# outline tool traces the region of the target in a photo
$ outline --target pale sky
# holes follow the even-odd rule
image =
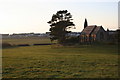
[[[51,20],[52,15],[56,13],[57,11],[62,10],[68,10],[73,16],[73,21],[75,25],[76,29],[72,30],[74,32],[79,32],[83,29],[84,25],[84,21],[86,17],[87,18],[88,24],[91,25],[98,25],[98,26],[102,25],[105,30],[108,28],[111,30],[119,29],[118,28],[118,0],[80,0],[0,0],[0,33],[10,33],[8,34],[16,33],[30,33],[28,32],[43,33],[48,32],[50,27],[48,23],[46,23],[50,20]]]

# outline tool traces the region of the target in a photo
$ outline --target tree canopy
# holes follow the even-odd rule
[[[47,23],[49,23],[51,28],[49,29],[51,37],[51,39],[50,37],[51,41],[56,40],[58,40],[58,43],[62,43],[60,44],[64,43],[65,39],[66,41],[67,35],[66,37],[67,33],[70,33],[72,31],[67,31],[74,26],[76,25],[72,22],[70,21],[74,20],[72,18],[71,12],[70,14],[67,10],[60,10],[59,12],[58,10],[56,14],[53,14],[52,19]]]

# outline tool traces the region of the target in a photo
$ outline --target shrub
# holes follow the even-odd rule
[[[65,43],[70,44],[80,43],[79,42],[79,38],[77,37],[71,37],[67,39],[66,39]]]
[[[44,43],[42,44],[32,44],[35,45],[51,45],[51,43]]]
[[[2,43],[2,48],[5,48],[12,47],[12,45],[8,43]]]
[[[28,44],[18,44],[20,45],[16,45],[19,46],[31,46]]]

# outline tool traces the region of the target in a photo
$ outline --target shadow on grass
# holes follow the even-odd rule
[[[20,44],[16,45],[12,44],[14,45],[7,43],[2,43],[2,49],[11,48],[23,47],[34,46],[44,46],[51,45],[51,43],[47,43],[35,44],[32,45],[28,44]]]
[[[11,48],[15,48],[25,46],[31,46],[28,44],[20,44],[16,45],[8,43],[2,43],[2,49]]]

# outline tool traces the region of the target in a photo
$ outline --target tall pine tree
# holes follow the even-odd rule
[[[60,10],[59,12],[58,10],[56,14],[53,14],[52,19],[47,23],[49,23],[51,28],[50,29],[49,31],[52,31],[50,32],[51,38],[50,37],[51,41],[56,40],[58,40],[58,43],[63,44],[64,44],[65,41],[67,37],[66,38],[66,34],[72,32],[67,30],[71,29],[69,28],[73,28],[71,27],[76,25],[72,22],[73,18],[72,20],[72,15],[66,10]]]
[[[86,18],[85,17],[84,27],[85,29],[88,25],[88,23]]]

